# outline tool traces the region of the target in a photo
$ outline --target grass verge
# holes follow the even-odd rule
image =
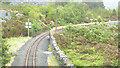
[[[10,46],[7,52],[9,53],[13,53],[15,55],[14,53],[18,51],[28,40],[32,38],[32,37],[27,38],[29,37],[12,37],[10,38],[6,38],[5,41],[6,39],[6,44]],[[16,56],[14,56],[10,58],[10,61],[5,65],[7,66],[11,66],[11,65],[14,60],[14,57]]]
[[[47,59],[48,63],[48,66],[50,66],[50,68],[55,68],[52,66],[59,66],[59,64],[55,56],[53,55],[49,55]],[[50,45],[49,44],[48,51],[52,52],[52,49]]]

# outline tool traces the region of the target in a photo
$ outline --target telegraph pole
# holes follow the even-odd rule
[[[57,30],[57,22],[58,14],[58,10],[57,8],[56,19],[56,26],[55,33]]]
[[[29,18],[28,20],[28,39],[29,37]]]

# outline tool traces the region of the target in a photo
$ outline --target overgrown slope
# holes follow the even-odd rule
[[[103,24],[97,25],[98,24],[94,25],[93,25],[85,27],[81,26],[82,27],[69,26],[63,30],[63,33],[59,34],[60,33],[56,33],[54,36],[56,37],[56,40],[61,50],[63,50],[70,60],[75,66],[117,66],[118,62],[118,57],[119,59],[118,54],[118,27],[116,26],[107,26]]]

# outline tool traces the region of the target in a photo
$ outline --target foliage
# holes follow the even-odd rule
[[[61,26],[66,25],[70,23],[75,24],[79,24],[85,22],[87,23],[90,22],[90,19],[93,19],[94,22],[95,19],[99,19],[96,21],[95,22],[99,21],[97,22],[105,22],[103,21],[107,22],[110,18],[112,20],[116,20],[117,18],[113,16],[118,13],[115,11],[117,10],[109,10],[105,9],[102,3],[103,2],[97,3],[89,3],[85,2],[81,3],[73,2],[51,2],[49,3],[47,4],[49,5],[42,5],[44,6],[38,5],[15,5],[17,6],[6,4],[0,3],[3,7],[2,9],[10,12],[12,16],[13,17],[9,20],[6,20],[6,24],[9,23],[19,23],[24,26],[21,26],[22,27],[20,28],[25,30],[26,33],[23,33],[23,36],[26,36],[27,33],[26,31],[28,29],[26,29],[23,27],[25,26],[25,22],[29,21],[28,20],[28,17],[31,23],[32,21],[33,27],[39,25],[40,27],[38,27],[34,29],[30,29],[30,33],[32,33],[31,37],[32,36],[34,36],[39,34],[40,33],[41,33],[46,30],[46,29],[44,30],[39,30],[42,29],[46,28],[43,25],[41,28],[40,23],[41,24],[45,24],[47,27],[51,28],[55,26],[56,18],[56,12],[58,8],[58,26]],[[13,32],[11,33],[14,33],[14,27],[10,26],[5,27],[3,26],[6,32],[7,31],[9,27]],[[19,17],[15,15],[19,13],[24,15]],[[4,37],[8,37],[9,36],[5,35]],[[15,35],[12,35],[9,37],[13,36]],[[19,36],[21,35],[17,35],[15,36]],[[53,21],[53,23],[50,22]],[[39,23],[39,24],[35,24],[38,23]],[[50,29],[47,29],[47,31],[48,30]],[[35,31],[37,31],[38,29],[38,32]],[[7,32],[9,33],[10,31]],[[3,33],[6,34],[7,34],[7,33]],[[41,23],[42,22],[44,23]]]
[[[65,7],[63,6],[67,5],[68,2],[56,2],[56,5],[59,5]]]
[[[108,26],[104,24],[94,24],[96,25],[86,26],[87,27],[81,26],[82,27],[71,26],[71,25],[66,27],[61,34],[57,33],[54,35],[56,38],[56,40],[61,50],[63,50],[70,60],[75,66],[114,66],[118,65],[117,61],[119,57],[118,56],[118,37],[117,39],[118,34],[118,30],[117,26]]]
[[[0,68],[2,65],[2,45],[1,47],[2,41],[2,26],[0,22]]]
[[[45,25],[43,29],[41,25],[43,23],[34,23],[33,25],[32,23],[32,28],[30,29],[31,35],[31,36],[35,36],[41,34],[42,32],[46,32],[44,31],[48,29],[46,27]]]
[[[21,36],[25,36],[27,32],[27,31],[24,26],[20,23],[2,23],[3,28],[4,26],[3,30],[4,34],[3,33],[3,38],[10,37]]]
[[[89,7],[90,8],[97,8],[102,7],[100,8],[105,8],[104,4],[102,3],[104,2],[85,2]]]
[[[109,32],[111,31],[107,29],[109,28],[104,27],[104,25],[92,25],[94,26],[85,27],[81,27],[77,28],[79,27],[74,27],[68,26],[66,29],[66,30],[68,33],[72,33],[72,35],[75,35],[73,36],[78,37],[80,35],[86,38],[87,40],[88,38],[87,42],[91,43],[89,42],[96,41],[102,43],[106,43],[106,40],[110,38],[108,37],[113,37],[113,34]],[[103,32],[103,30],[104,30],[104,31]],[[106,32],[107,32],[107,33],[106,34]],[[88,40],[89,40],[90,41],[88,41]]]
[[[8,2],[4,3],[0,3],[1,10],[5,10],[10,12],[12,17],[10,20],[6,19],[6,24],[4,21],[2,24],[3,26],[3,38],[13,37],[22,36],[27,36],[27,30],[25,27],[25,22],[27,22],[29,17],[30,22],[32,23],[32,27],[30,30],[30,36],[34,36],[38,35],[43,32],[47,31],[55,26],[56,18],[56,11],[58,8],[58,26],[65,25],[70,23],[75,24],[79,24],[83,22],[90,22],[90,19],[98,19],[100,23],[101,22],[108,21],[109,19],[114,20],[116,20],[116,12],[117,14],[116,10],[108,10],[104,8],[103,3],[91,3],[93,4],[85,3],[65,2],[57,3],[59,2],[48,3],[48,5],[19,5],[13,6],[15,5],[9,5],[9,3]],[[85,65],[86,61],[87,62],[86,60],[90,60],[89,64],[87,64],[92,66],[97,65],[102,65],[102,62],[104,62],[103,58],[106,58],[102,56],[98,56],[98,54],[93,53],[95,52],[97,47],[96,48],[90,47],[92,46],[91,43],[94,44],[99,43],[112,45],[114,47],[113,45],[116,45],[115,38],[117,35],[115,31],[116,27],[114,30],[112,27],[105,29],[106,27],[101,26],[103,25],[98,26],[100,25],[95,26],[94,24],[94,26],[86,27],[79,27],[81,28],[73,27],[67,27],[65,30],[66,34],[62,33],[64,34],[58,34],[57,40],[58,38],[57,43],[59,43],[61,47],[61,48],[65,48],[68,50],[64,50],[67,55],[76,66],[80,64],[81,65]],[[4,65],[9,61],[11,56],[12,56],[12,53],[7,52],[9,47],[10,46],[6,44],[6,40],[3,40],[2,43],[3,50],[2,54],[3,60],[3,65]],[[15,15],[19,13],[24,15],[19,17]],[[98,58],[99,59],[94,59],[94,61],[91,61],[92,58],[93,60],[92,56],[96,58],[97,56]],[[87,53],[92,54],[84,58],[87,54],[85,55],[83,54]],[[101,48],[104,46],[99,44],[98,45],[99,47],[97,48]],[[87,43],[89,49],[86,49],[86,47],[84,47]],[[107,50],[105,51],[110,51],[110,47],[111,47],[110,45],[108,49],[104,48]],[[83,62],[78,60],[79,59],[85,59],[85,60],[82,61],[85,63],[81,63]],[[78,56],[82,56],[75,59],[71,59]],[[109,29],[110,29],[114,32],[113,33],[112,35]],[[76,54],[74,57],[70,56],[74,54]],[[84,49],[80,51],[79,49],[82,49],[82,46],[83,48]],[[64,42],[60,42],[61,39]],[[104,51],[104,49],[103,49],[99,51]],[[115,63],[116,61],[117,60],[112,61]],[[75,46],[77,45],[78,47],[76,48]],[[79,51],[81,52],[77,53],[75,53]],[[82,55],[78,53],[83,53]],[[0,33],[0,37],[1,35],[2,33]],[[117,51],[113,49],[115,48],[112,49],[115,51]],[[6,15],[8,15],[7,12]],[[14,12],[17,11],[19,12]],[[1,26],[0,29],[1,31]],[[103,31],[105,30],[106,32]],[[112,53],[107,53],[110,54]],[[0,40],[1,42],[1,38]],[[89,58],[87,59],[85,58]],[[106,18],[107,17],[109,18]],[[106,33],[107,32],[109,33]],[[108,37],[109,36],[111,37]],[[70,53],[67,53],[68,52]],[[96,60],[98,61],[95,61]]]
[[[48,3],[48,5],[41,6],[39,5],[22,5],[24,6],[20,5],[16,6],[10,5],[5,7],[8,8],[9,8],[13,10],[13,11],[15,10],[19,11],[17,12],[20,13],[26,16],[31,18],[31,22],[33,22],[33,20],[37,20],[37,21],[41,19],[49,18],[51,22],[52,21],[55,22],[56,18],[56,9],[58,9],[58,21],[60,22],[59,24],[63,22],[66,23],[80,23],[86,21],[86,17],[89,17],[89,19],[93,18],[94,19],[98,17],[99,16],[101,16],[101,18],[107,17],[111,17],[112,12],[114,13],[118,13],[111,10],[108,10],[103,7],[102,2],[99,3],[95,2],[92,4],[92,2],[89,3],[85,2],[86,3],[82,2],[84,3],[70,2],[63,2],[57,3],[57,2],[55,3]],[[91,9],[90,5],[94,6]],[[94,8],[95,7],[97,8]]]
[[[11,38],[7,38],[3,40],[2,41],[2,65],[5,66],[11,59],[11,57],[18,55],[14,53],[22,47],[20,46],[23,46],[27,40],[31,38],[32,37],[26,38],[28,37],[13,37]]]
[[[8,52],[8,48],[11,46],[7,45],[5,40],[2,40],[2,66],[6,66],[4,65],[10,61],[10,56],[11,58],[12,54],[11,52]]]
[[[86,8],[85,8],[87,5],[83,3],[78,4],[80,3],[69,3],[67,6],[66,4],[64,8],[59,10],[58,13],[59,11],[59,18],[58,16],[60,22],[61,20],[61,19],[65,21],[67,23],[80,23],[84,21],[86,16],[85,14]],[[63,12],[64,10],[64,14]],[[80,6],[81,6],[81,7],[80,8]],[[70,11],[71,11],[71,12],[70,13]]]
[[[119,4],[119,6],[118,6],[118,20],[120,20],[120,15],[119,14],[120,14],[120,4]],[[119,2],[120,3],[120,2]]]
[[[113,11],[111,15],[112,16],[117,16],[116,10],[114,8]]]
[[[120,10],[113,9],[112,13],[111,14],[111,20],[117,20],[118,19],[118,15],[117,11],[118,11]]]

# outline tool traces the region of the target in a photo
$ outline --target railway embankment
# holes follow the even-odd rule
[[[50,45],[52,49],[54,55],[57,59],[61,67],[62,66],[74,66],[69,60],[66,55],[65,55],[63,51],[61,51],[55,40],[55,39],[51,33],[50,34]]]

